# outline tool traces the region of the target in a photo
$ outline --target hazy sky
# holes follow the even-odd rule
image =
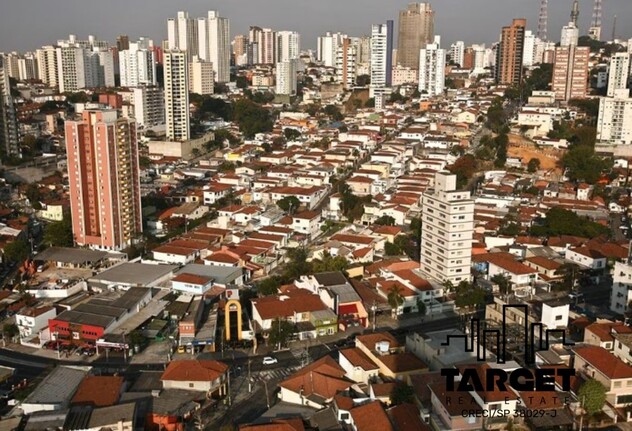
[[[397,25],[398,11],[407,4],[406,0],[144,0],[0,0],[0,51],[20,51],[33,50],[43,45],[54,43],[72,33],[84,40],[91,33],[101,39],[114,40],[117,34],[127,34],[132,38],[148,36],[159,42],[166,37],[166,19],[185,9],[192,16],[203,16],[208,9],[217,9],[221,15],[230,18],[232,35],[247,32],[249,25],[271,27],[278,30],[295,30],[301,33],[303,48],[316,48],[316,36],[329,30],[345,32],[350,35],[357,36],[369,33],[371,24],[393,19]],[[435,33],[441,35],[444,46],[456,40],[463,40],[467,43],[496,42],[501,27],[510,23],[513,17],[527,18],[529,29],[536,31],[540,0],[433,0],[432,5],[436,12]],[[612,31],[613,14],[618,16],[617,37],[632,38],[632,0],[604,0],[602,35],[609,38]],[[568,21],[573,0],[554,0],[549,2],[549,40],[558,41],[561,27]],[[590,23],[593,0],[580,0],[580,22],[581,34],[585,34]]]

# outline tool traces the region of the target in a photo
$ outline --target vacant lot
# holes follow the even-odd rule
[[[509,140],[510,144],[508,150],[508,157],[521,157],[525,165],[533,158],[538,158],[541,163],[541,169],[548,170],[558,168],[557,164],[558,160],[563,156],[563,151],[552,149],[543,149],[537,148],[535,144],[529,140],[519,135],[509,135]]]

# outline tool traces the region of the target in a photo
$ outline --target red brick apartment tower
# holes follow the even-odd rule
[[[139,172],[139,161],[136,126],[135,122],[122,118],[117,118],[116,110],[91,110],[83,112],[81,120],[65,122],[65,127],[72,220],[74,238],[77,245],[101,249],[120,250],[130,245],[142,230]]]

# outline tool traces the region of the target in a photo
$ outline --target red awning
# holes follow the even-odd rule
[[[358,314],[357,304],[346,304],[344,305],[340,305],[338,314],[341,315]]]

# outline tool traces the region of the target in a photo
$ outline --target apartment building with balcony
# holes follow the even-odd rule
[[[142,230],[139,171],[139,160],[136,127],[136,123],[128,119],[118,118],[116,110],[87,110],[82,113],[81,119],[69,121],[65,123],[71,208],[74,239],[77,245],[100,249],[119,250],[131,245],[136,237]]]
[[[423,194],[422,203],[422,216],[421,263],[420,268],[423,275],[429,278],[442,282],[449,280],[456,285],[463,280],[469,280],[470,276],[473,225],[474,203],[469,191],[458,191],[456,185],[456,176],[446,171],[442,171],[435,174],[434,188],[428,190]]]

